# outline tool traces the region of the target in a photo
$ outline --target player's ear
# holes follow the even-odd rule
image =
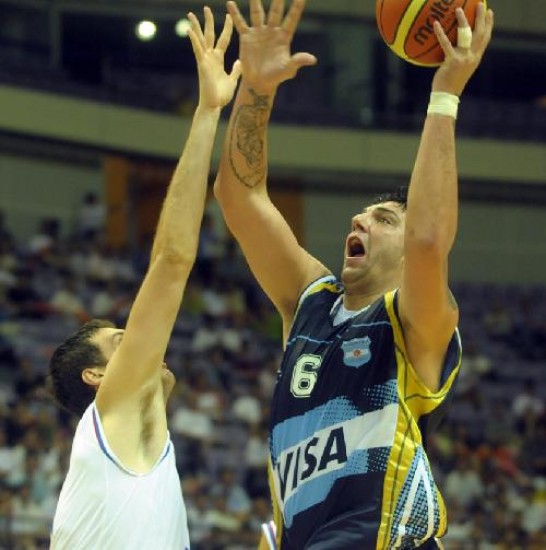
[[[81,374],[82,380],[88,385],[95,387],[95,388],[99,386],[101,382],[104,375],[104,371],[105,371],[104,367],[90,367],[84,369]]]

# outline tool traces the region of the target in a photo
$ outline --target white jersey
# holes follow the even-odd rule
[[[53,523],[51,550],[186,550],[190,548],[186,511],[182,496],[180,481],[176,468],[174,448],[169,436],[164,450],[154,467],[146,474],[135,473],[123,466],[107,443],[98,412],[94,403],[89,406],[78,424],[72,447],[69,470],[61,491]]]

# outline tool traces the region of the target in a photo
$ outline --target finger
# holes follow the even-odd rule
[[[248,26],[244,18],[240,12],[237,5],[234,1],[227,1],[227,7],[228,11],[231,16],[233,23],[239,34],[243,34],[249,30]]]
[[[241,60],[236,60],[232,68],[232,70],[229,76],[232,80],[236,82],[240,77],[242,73],[242,65],[240,61]]]
[[[488,44],[490,41],[494,24],[494,14],[493,10],[489,9],[486,14],[486,40]]]
[[[306,0],[294,0],[282,25],[291,38],[294,35],[303,12],[305,6]]]
[[[291,59],[291,64],[295,67],[296,71],[305,66],[312,66],[317,64],[318,60],[314,55],[308,53],[300,52],[293,55]]]
[[[463,9],[459,7],[460,8],[456,8],[455,13],[458,24],[459,27],[469,26],[468,19],[467,21],[466,15]]]
[[[198,63],[200,61],[204,53],[202,45],[200,40],[193,29],[188,29],[188,36],[190,40],[195,57]]]
[[[476,8],[476,15],[474,25],[474,32],[477,34],[485,32],[485,17],[486,19],[485,8],[483,2],[479,2]]]
[[[218,49],[225,53],[230,42],[232,36],[233,28],[233,21],[231,15],[227,14],[222,32],[217,42],[216,47]]]
[[[491,39],[492,32],[493,26],[493,14],[492,10],[485,10],[485,7],[483,7],[483,21],[476,20],[476,29],[480,24],[479,31],[475,31],[475,40],[473,45],[473,49],[478,53],[483,53]],[[483,24],[483,28],[481,28],[482,22]]]
[[[463,49],[468,49],[472,46],[473,36],[472,29],[468,25],[464,26],[457,26],[457,47]]]
[[[210,48],[214,47],[215,34],[214,23],[214,19],[212,11],[208,6],[204,6],[205,26],[205,30],[204,34],[205,42],[205,47]]]
[[[190,12],[188,14],[188,18],[191,24],[191,28],[195,34],[195,38],[199,41],[200,44],[204,46],[205,42],[204,36],[199,22],[197,18],[194,13]]]
[[[465,14],[462,8],[457,8],[455,12],[458,24],[457,29],[457,48],[468,49],[471,47],[473,34],[472,30],[468,22]]]
[[[440,23],[436,20],[433,25],[435,34],[442,49],[446,57],[455,55],[455,50]]]
[[[251,25],[254,27],[259,27],[263,25],[265,20],[265,16],[263,6],[261,0],[250,0],[250,15]]]
[[[271,27],[276,27],[281,25],[284,13],[284,0],[272,0],[269,12],[267,24]]]

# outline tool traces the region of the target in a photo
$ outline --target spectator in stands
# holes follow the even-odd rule
[[[537,421],[533,431],[528,431],[525,435],[520,453],[520,461],[523,471],[527,474],[535,478],[541,478],[546,479],[546,453],[544,448],[544,444],[546,440],[546,415],[543,414]],[[546,491],[543,496],[546,498]]]
[[[454,469],[446,476],[445,485],[445,491],[447,496],[456,502],[462,507],[467,508],[479,501],[483,494],[484,490],[481,481],[478,467],[478,462],[469,458],[460,458],[456,464]]]
[[[225,467],[221,469],[218,480],[213,489],[212,494],[214,498],[220,496],[225,499],[225,509],[227,513],[237,518],[239,522],[244,523],[247,519],[251,510],[251,501],[243,485],[239,483],[237,473],[233,468]]]
[[[28,242],[28,251],[30,255],[43,259],[47,259],[50,255],[55,253],[55,251],[59,244],[61,236],[61,228],[60,221],[55,218],[49,217],[41,220],[36,232],[31,236]]]
[[[0,240],[0,285],[10,286],[15,283],[15,278],[14,274],[18,265],[18,260],[13,245],[10,240],[6,238],[5,240]]]
[[[80,297],[81,293],[76,279],[69,275],[63,278],[61,286],[54,294],[50,300],[51,311],[75,319],[79,324],[83,324],[91,319],[85,305]]]
[[[512,314],[505,305],[500,297],[496,297],[494,301],[490,305],[487,312],[484,314],[483,321],[486,331],[490,338],[497,340],[501,340],[508,339],[511,335],[513,327],[514,321]]]
[[[514,415],[516,427],[520,433],[528,433],[528,431],[533,429],[538,418],[544,413],[545,407],[544,400],[536,393],[536,384],[534,380],[530,379],[525,382],[524,386],[519,393],[517,393],[512,402],[512,411]]]
[[[87,192],[84,196],[78,214],[77,224],[78,228],[78,232],[82,239],[87,240],[93,240],[105,229],[106,217],[106,209],[104,204],[100,199],[96,192]]]
[[[199,244],[196,268],[201,279],[206,285],[213,283],[217,265],[220,259],[223,255],[223,241],[218,232],[214,217],[211,212],[206,212],[204,216],[199,238]]]
[[[13,233],[8,226],[5,213],[3,210],[0,210],[0,242],[5,243],[8,245],[13,245],[14,241]]]
[[[184,483],[184,494],[186,495],[188,520],[189,530],[191,535],[192,549],[199,550],[206,550],[210,548],[212,526],[209,518],[208,513],[212,505],[207,491],[205,492],[206,488],[199,487],[198,491],[193,494],[189,492],[186,485]]]
[[[51,313],[52,309],[49,303],[36,291],[33,281],[33,272],[28,268],[20,268],[17,272],[17,282],[7,290],[6,296],[13,306],[15,311],[14,312],[15,317],[34,319],[41,319]]]

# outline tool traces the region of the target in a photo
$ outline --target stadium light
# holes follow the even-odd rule
[[[183,18],[178,21],[175,26],[175,33],[180,37],[184,38],[188,36],[188,31],[191,27],[191,23],[190,22],[187,18]]]
[[[157,31],[157,27],[155,23],[147,20],[142,20],[144,21],[139,22],[136,28],[136,34],[139,39],[143,41],[148,41],[152,40],[155,36]]]

